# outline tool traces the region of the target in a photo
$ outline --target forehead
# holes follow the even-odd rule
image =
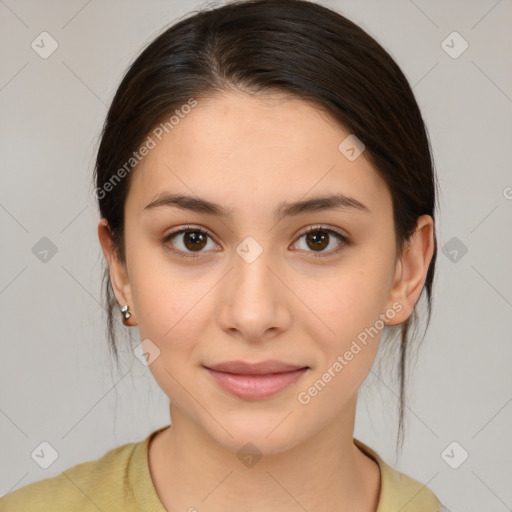
[[[188,114],[180,116],[179,121],[160,135],[160,139],[150,134],[156,143],[133,172],[128,200],[140,210],[158,194],[164,192],[180,192],[207,198],[230,207],[234,211],[251,207],[254,215],[256,205],[279,203],[284,200],[295,200],[311,195],[340,193],[354,197],[377,211],[390,207],[390,197],[385,183],[362,154],[354,160],[349,160],[339,148],[351,133],[325,111],[301,99],[281,94],[251,95],[239,92],[219,94],[208,98],[197,98],[197,105]]]

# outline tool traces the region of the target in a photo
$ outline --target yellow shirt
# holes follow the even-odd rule
[[[154,512],[166,512],[156,493],[150,474],[147,455],[150,438],[167,426],[153,432],[141,442],[125,444],[109,451],[100,458],[75,465],[56,476],[31,483],[0,498],[0,512]],[[417,481],[396,470],[383,461],[378,454],[360,441],[354,438],[355,445],[378,463],[381,474],[381,489],[377,512],[440,512],[446,510],[429,489]]]

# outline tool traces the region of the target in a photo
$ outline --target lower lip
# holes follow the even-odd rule
[[[262,399],[273,395],[283,390],[296,381],[307,371],[307,367],[293,371],[266,375],[241,375],[219,372],[206,368],[210,374],[223,389],[240,398],[247,399]]]

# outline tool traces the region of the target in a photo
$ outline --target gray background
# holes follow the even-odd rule
[[[115,446],[145,438],[149,432],[169,422],[166,397],[156,385],[149,371],[126,351],[121,372],[114,371],[104,333],[100,289],[101,253],[96,231],[98,217],[91,182],[94,154],[107,108],[127,66],[146,44],[176,19],[206,3],[178,1],[30,1],[0,0],[1,73],[0,78],[0,232],[1,240],[0,301],[2,356],[0,363],[0,438],[1,450],[0,495],[40,479],[54,476],[72,465],[99,457]],[[361,25],[393,55],[412,85],[430,133],[442,193],[437,222],[439,253],[433,317],[409,380],[407,435],[402,456],[396,461],[394,450],[397,394],[393,366],[373,370],[364,384],[358,407],[355,435],[402,471],[429,486],[448,507],[460,512],[500,512],[512,509],[512,383],[510,378],[512,317],[511,260],[512,180],[510,169],[512,71],[510,63],[512,5],[510,1],[336,1],[321,1]],[[60,453],[49,469],[39,468],[30,455],[45,440]],[[45,60],[30,45],[45,30],[58,42],[58,49]],[[37,244],[43,236],[51,240],[58,252],[41,262]],[[447,53],[461,50],[461,40],[442,42],[456,30],[470,45],[457,59]],[[463,448],[470,457],[455,470],[447,464],[459,462]],[[447,459],[445,449],[455,440],[458,444]]]

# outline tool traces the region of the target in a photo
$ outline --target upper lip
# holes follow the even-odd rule
[[[224,362],[219,364],[207,366],[205,367],[214,371],[244,375],[263,375],[268,374],[288,372],[308,367],[303,366],[288,364],[275,360],[270,360],[254,363],[249,363],[237,360],[237,361]]]

